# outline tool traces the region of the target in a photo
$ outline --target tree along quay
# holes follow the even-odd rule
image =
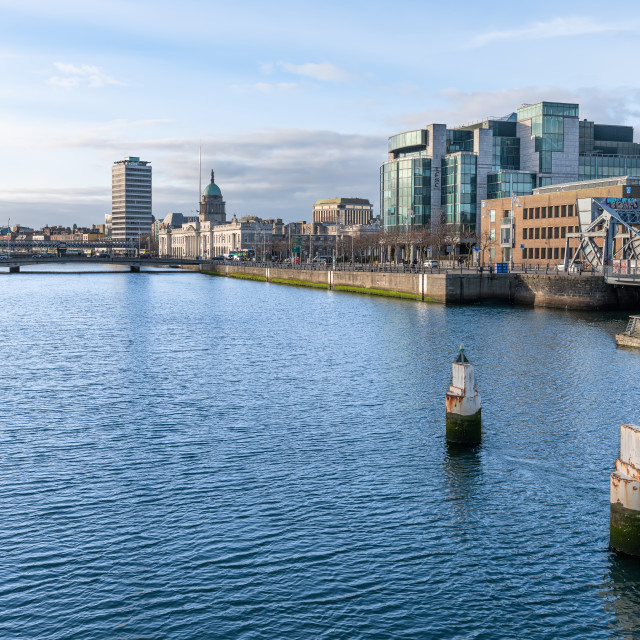
[[[496,274],[478,270],[406,269],[395,267],[372,270],[319,268],[314,265],[258,265],[205,263],[199,269],[206,274],[341,291],[394,297],[449,304],[473,304],[485,301],[500,301],[518,305],[593,311],[627,309],[640,309],[640,287],[607,284],[601,274],[570,274],[538,271]]]

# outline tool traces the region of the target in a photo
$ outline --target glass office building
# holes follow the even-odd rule
[[[477,192],[477,156],[472,152],[457,152],[447,155],[442,161],[442,183],[441,198],[442,208],[441,213],[444,220],[447,224],[456,224],[461,231],[473,228],[475,224]]]
[[[389,137],[389,157],[380,170],[382,224],[385,229],[403,229],[413,227],[433,227],[441,223],[454,224],[461,233],[477,228],[482,199],[529,195],[534,188],[555,184],[618,176],[640,176],[640,144],[633,143],[633,127],[618,125],[602,125],[586,120],[579,121],[579,104],[542,101],[531,105],[524,105],[508,116],[488,119],[469,125],[448,129],[444,124],[432,124],[422,129],[403,133]]]

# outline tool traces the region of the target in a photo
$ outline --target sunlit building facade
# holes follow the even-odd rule
[[[112,168],[112,210],[111,219],[113,240],[138,242],[142,235],[150,233],[153,219],[152,214],[152,169],[148,161],[141,161],[139,157],[128,157],[123,160],[115,162]]]
[[[388,229],[434,228],[442,223],[454,225],[460,233],[476,230],[480,226],[481,204],[484,200],[531,194],[535,188],[564,183],[620,176],[640,176],[640,144],[633,143],[633,127],[601,124],[579,119],[579,105],[571,103],[540,102],[523,106],[508,116],[489,119],[452,129],[443,124],[432,124],[422,129],[403,133],[389,137],[389,158],[380,169],[382,227]]]

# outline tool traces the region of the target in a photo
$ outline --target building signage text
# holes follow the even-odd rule
[[[631,198],[604,198],[604,204],[609,207],[615,210],[638,210],[638,200]]]

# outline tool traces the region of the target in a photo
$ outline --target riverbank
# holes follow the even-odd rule
[[[640,287],[610,285],[599,275],[518,273],[501,274],[452,272],[401,273],[397,272],[302,269],[293,269],[278,267],[249,266],[242,264],[203,264],[200,270],[206,274],[290,285],[383,296],[447,304],[473,304],[485,301],[501,301],[518,305],[581,310],[629,310],[640,309]]]

